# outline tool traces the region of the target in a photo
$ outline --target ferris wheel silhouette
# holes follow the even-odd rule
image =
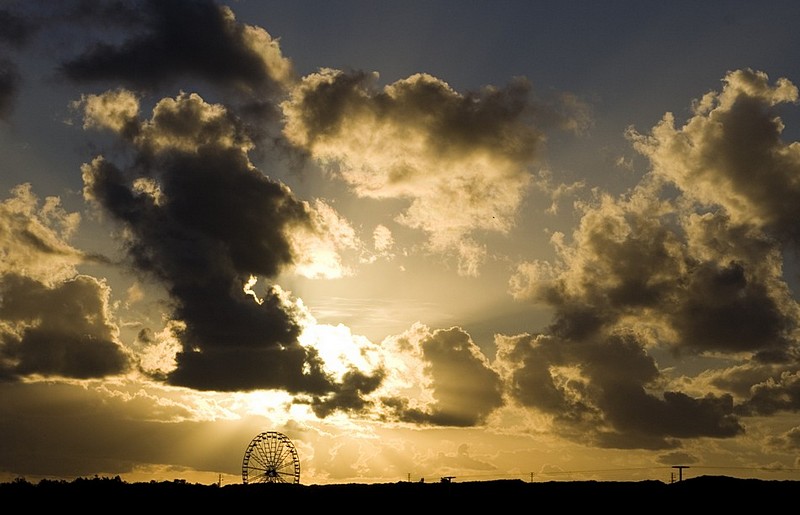
[[[296,448],[287,436],[279,432],[267,431],[256,435],[250,442],[245,451],[242,464],[242,479],[244,484],[255,483],[300,483],[300,467],[298,454]]]

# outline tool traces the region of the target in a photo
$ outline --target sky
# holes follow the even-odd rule
[[[281,432],[297,449],[302,484],[454,480],[665,480],[701,474],[800,480],[800,109],[800,3],[789,1],[331,1],[3,0],[0,14],[0,481],[119,476],[122,480],[241,484],[245,449],[261,432]]]

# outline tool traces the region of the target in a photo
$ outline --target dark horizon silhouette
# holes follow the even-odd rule
[[[128,483],[117,477],[78,478],[70,482],[62,480],[43,480],[34,484],[22,478],[0,485],[0,498],[30,509],[47,507],[88,506],[101,499],[132,508],[151,508],[163,502],[183,508],[232,509],[242,506],[283,506],[287,509],[328,508],[335,506],[350,511],[372,510],[378,505],[390,506],[394,509],[435,507],[472,509],[491,504],[500,509],[509,504],[519,506],[520,502],[561,503],[619,508],[656,504],[662,508],[713,507],[744,507],[755,499],[776,501],[793,499],[800,490],[800,481],[747,479],[724,476],[699,476],[672,482],[652,480],[634,481],[539,481],[507,480],[455,482],[448,476],[437,482],[402,482],[371,484],[338,484],[310,485],[282,483],[230,484],[193,484],[185,481]]]

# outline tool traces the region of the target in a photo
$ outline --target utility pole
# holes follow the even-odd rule
[[[671,468],[678,469],[679,477],[678,481],[682,481],[682,473],[683,469],[687,468],[691,468],[689,466],[680,465],[674,466]]]

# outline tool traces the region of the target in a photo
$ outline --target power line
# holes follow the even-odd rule
[[[776,473],[793,473],[800,472],[799,468],[782,468],[750,466],[707,466],[703,465],[679,466],[664,465],[664,466],[630,467],[591,469],[559,470],[510,474],[494,474],[490,473],[480,474],[462,474],[450,477],[454,478],[469,479],[485,478],[504,479],[527,479],[533,483],[534,477],[548,476],[588,474],[597,474],[619,472],[650,471],[673,469],[675,468],[682,469],[688,468],[697,469],[732,470],[741,470],[758,471]],[[411,478],[410,472],[407,478]]]

